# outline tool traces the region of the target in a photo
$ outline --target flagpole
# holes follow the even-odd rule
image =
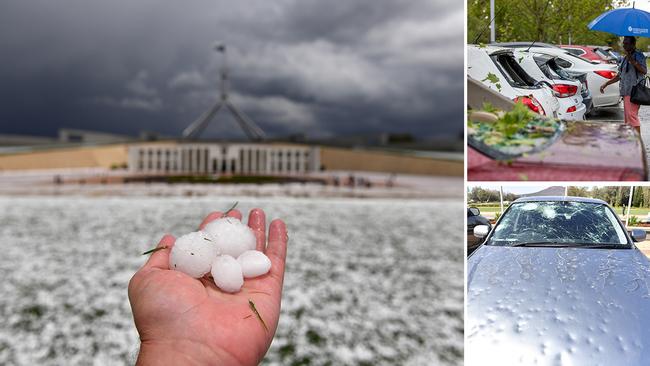
[[[490,43],[494,43],[495,41],[495,30],[496,26],[495,11],[495,0],[490,0],[490,18],[492,21],[490,27]]]

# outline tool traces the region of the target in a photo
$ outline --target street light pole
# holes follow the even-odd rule
[[[495,41],[495,33],[496,28],[495,23],[496,23],[495,14],[495,0],[490,0],[490,17],[491,21],[490,28],[490,43],[494,43]]]

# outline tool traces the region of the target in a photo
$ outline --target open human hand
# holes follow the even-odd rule
[[[248,225],[254,232],[257,240],[256,249],[265,253],[271,261],[271,269],[266,275],[246,280],[240,292],[229,294],[218,289],[211,278],[195,279],[181,272],[169,269],[169,254],[175,241],[173,236],[165,235],[156,247],[167,247],[154,252],[149,259],[134,275],[129,283],[128,292],[135,324],[140,336],[141,346],[136,365],[255,365],[261,361],[270,345],[278,324],[288,236],[286,226],[282,220],[274,220],[269,227],[267,244],[265,213],[260,209],[252,209],[249,214]],[[201,229],[210,222],[223,216],[221,212],[213,212],[205,218],[199,227]],[[241,220],[242,216],[238,210],[232,210],[227,215]]]

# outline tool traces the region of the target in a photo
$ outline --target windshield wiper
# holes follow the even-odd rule
[[[630,249],[630,246],[627,244],[604,243],[603,243],[575,243],[576,247],[585,248],[589,248],[610,249]]]
[[[511,247],[555,247],[562,248],[566,247],[585,248],[612,249],[629,249],[629,246],[625,244],[601,243],[602,244],[594,243],[570,243],[562,242],[544,241],[542,242],[527,242],[512,244]]]
[[[572,243],[566,243],[547,241],[543,241],[541,242],[525,242],[513,244],[512,243],[511,247],[571,247],[575,245]]]

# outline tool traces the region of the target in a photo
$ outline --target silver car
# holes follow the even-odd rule
[[[629,233],[611,208],[602,200],[572,197],[534,197],[515,200],[489,233],[486,226],[475,227],[475,235],[487,237],[484,243],[468,259],[467,307],[465,357],[465,364],[486,366],[497,365],[650,365],[650,262],[632,242],[645,240],[645,230],[633,230]]]

